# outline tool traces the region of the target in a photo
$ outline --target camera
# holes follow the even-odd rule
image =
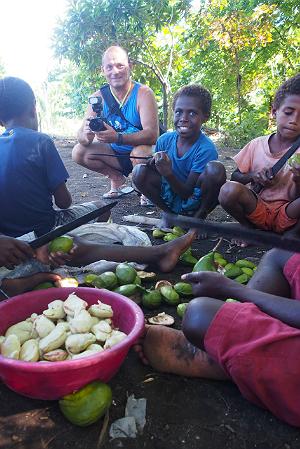
[[[97,132],[106,130],[105,125],[104,127],[104,122],[106,123],[105,119],[102,115],[103,109],[103,105],[102,98],[100,97],[91,97],[89,98],[89,102],[91,105],[93,110],[97,115],[97,117],[90,119],[89,126],[92,131]]]

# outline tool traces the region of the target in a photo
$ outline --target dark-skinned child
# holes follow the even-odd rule
[[[289,229],[293,228],[298,221],[300,216],[300,164],[287,164],[273,177],[270,169],[285,153],[300,135],[300,73],[284,82],[276,92],[272,108],[272,116],[276,119],[277,129],[274,134],[258,137],[247,144],[234,158],[237,168],[231,176],[231,180],[222,186],[219,197],[219,202],[224,209],[241,224],[264,230],[270,230],[278,233],[282,233]],[[264,187],[258,195],[251,188],[257,183]],[[299,148],[296,153],[300,153]]]
[[[218,205],[218,194],[226,179],[226,174],[223,165],[217,161],[218,154],[214,144],[201,130],[202,126],[210,117],[212,100],[209,92],[203,87],[196,85],[190,85],[182,88],[175,94],[173,102],[174,122],[175,131],[163,134],[157,142],[153,159],[146,164],[141,164],[135,167],[133,173],[133,182],[137,189],[162,210],[169,213],[193,215],[203,219]]]
[[[267,409],[280,419],[291,425],[300,427],[300,371],[299,362],[300,340],[300,254],[274,249],[265,254],[253,277],[246,287],[218,273],[208,272],[191,273],[183,276],[183,280],[192,283],[195,299],[190,301],[183,319],[182,331],[160,326],[148,326],[143,339],[135,348],[144,362],[151,365],[156,370],[184,376],[233,381],[247,400],[259,406]],[[233,298],[240,302],[227,302],[226,298]]]

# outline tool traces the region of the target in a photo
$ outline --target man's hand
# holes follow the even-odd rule
[[[253,184],[257,184],[257,183],[263,186],[264,187],[269,187],[273,185],[274,183],[274,177],[272,173],[272,169],[270,168],[266,169],[263,169],[262,171],[252,174]]]
[[[158,152],[154,154],[154,158],[155,166],[160,175],[166,177],[172,175],[173,171],[172,170],[172,163],[167,153],[162,151],[163,152]]]
[[[34,252],[28,243],[22,241],[11,237],[0,235],[0,266],[4,266],[9,269],[13,269],[17,265],[21,263],[34,256]]]
[[[95,136],[95,133],[89,128],[90,119],[94,117],[90,117],[85,120],[82,128],[81,129],[81,139],[83,143],[83,140],[86,144],[90,144],[93,140]]]
[[[234,292],[239,289],[244,288],[243,286],[221,274],[213,272],[196,272],[194,273],[189,273],[182,276],[183,280],[192,284],[193,291],[194,297],[209,297],[224,300],[230,297],[234,297]]]
[[[96,137],[99,142],[106,143],[117,143],[118,139],[118,134],[111,126],[104,122],[103,123],[106,129],[105,131],[100,131],[95,133]]]

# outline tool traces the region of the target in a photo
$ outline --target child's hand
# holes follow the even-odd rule
[[[234,292],[236,289],[241,287],[241,285],[219,273],[213,272],[207,272],[199,272],[189,273],[182,276],[182,278],[185,282],[189,282],[192,284],[193,294],[196,297],[209,297],[224,300],[230,297],[234,297]]]
[[[49,253],[48,245],[44,245],[44,246],[37,249],[36,252],[36,256],[39,261],[43,263],[48,265],[52,265],[55,267],[61,266],[66,264],[72,260],[73,254],[77,247],[74,245],[72,249],[67,253],[59,252],[55,252]]]
[[[32,249],[29,244],[23,241],[16,239],[12,237],[8,237],[0,234],[0,267],[4,266],[9,269],[13,269],[15,265],[17,265],[25,261],[29,258],[34,256],[34,253]]]
[[[154,159],[156,168],[160,175],[166,177],[171,175],[172,173],[172,163],[167,153],[165,152],[158,152],[154,154]]]
[[[300,164],[294,163],[293,164],[290,169],[291,169],[293,177],[293,181],[297,183],[298,185],[300,182]]]
[[[273,185],[274,183],[274,177],[272,173],[272,169],[270,168],[266,169],[264,169],[261,171],[253,174],[253,184],[255,184],[257,183],[265,187],[269,187]]]

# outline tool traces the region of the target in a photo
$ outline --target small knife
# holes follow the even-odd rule
[[[294,143],[279,160],[275,163],[271,169],[272,175],[272,177],[276,176],[276,175],[285,164],[290,157],[294,154],[300,145],[300,136]],[[250,189],[254,191],[256,194],[260,193],[262,189],[263,191],[264,186],[260,185],[262,184],[257,183]]]
[[[115,201],[108,204],[84,215],[64,225],[60,226],[41,236],[28,243],[34,249],[38,248],[50,242],[55,238],[59,237],[92,220],[98,217],[104,213],[112,209],[112,208],[119,202]]]

